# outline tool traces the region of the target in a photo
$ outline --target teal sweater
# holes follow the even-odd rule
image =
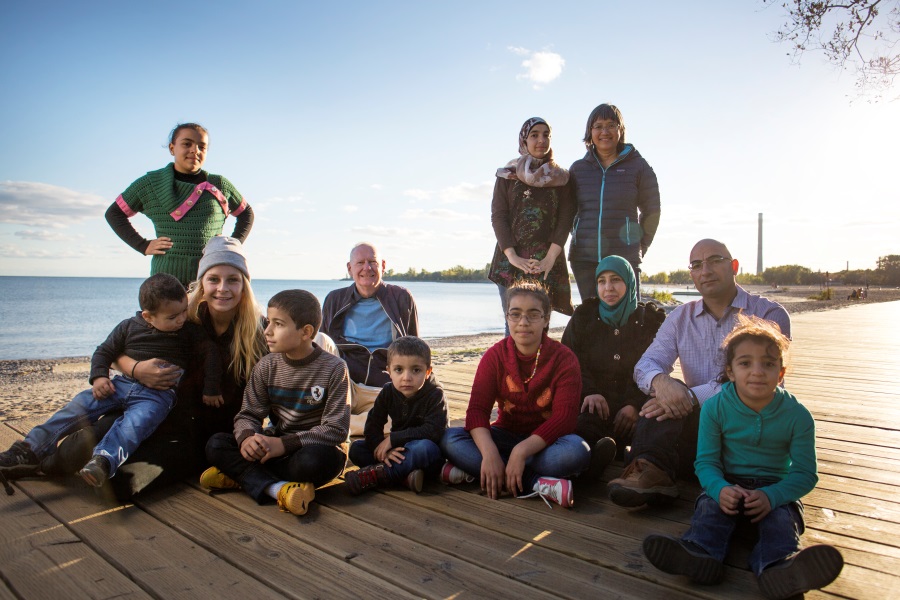
[[[242,196],[228,180],[219,175],[207,174],[207,181],[211,189],[175,180],[173,166],[170,164],[160,170],[151,171],[131,184],[115,202],[129,218],[140,211],[153,222],[156,237],[170,237],[174,245],[165,255],[153,255],[151,262],[151,275],[160,272],[172,274],[186,285],[195,279],[203,249],[210,238],[221,234],[227,215],[221,201],[227,205],[229,214],[238,216],[247,206]]]
[[[695,470],[700,483],[707,495],[718,502],[720,491],[729,484],[725,479],[725,475],[741,478],[761,478],[775,479],[779,482],[759,488],[766,494],[773,508],[798,500],[814,488],[818,480],[815,446],[815,425],[811,414],[795,397],[779,387],[772,402],[758,414],[739,400],[733,382],[724,384],[719,393],[705,402],[701,410]]]

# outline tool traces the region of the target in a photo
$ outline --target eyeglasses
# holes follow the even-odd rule
[[[508,320],[515,323],[519,322],[524,318],[529,323],[537,322],[545,318],[545,314],[536,310],[531,310],[526,312],[520,311],[511,311],[505,314]]]
[[[726,257],[719,255],[712,255],[703,260],[694,260],[689,263],[688,268],[691,271],[700,270],[705,265],[712,269],[718,266],[724,262],[732,260],[730,257]]]
[[[609,125],[592,125],[591,129],[603,133],[611,133],[617,131],[619,127],[619,124],[613,124]]]

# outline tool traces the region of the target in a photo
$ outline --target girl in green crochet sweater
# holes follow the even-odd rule
[[[229,214],[236,216],[237,222],[232,237],[244,242],[252,226],[253,212],[247,202],[232,184],[225,178],[202,170],[209,144],[207,130],[196,123],[178,124],[170,136],[169,150],[175,161],[161,169],[149,172],[132,183],[106,211],[106,219],[116,234],[130,246],[142,254],[151,256],[151,274],[165,272],[177,277],[186,287],[195,279],[202,251],[209,239],[222,233],[224,222]],[[157,238],[148,241],[134,228],[129,219],[139,213],[143,213],[152,221]]]

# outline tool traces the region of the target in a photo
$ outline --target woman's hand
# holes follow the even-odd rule
[[[174,245],[170,238],[166,237],[161,237],[150,241],[150,243],[144,253],[146,256],[157,255],[165,255],[167,250],[171,249]]]
[[[585,397],[581,409],[582,413],[587,412],[598,415],[604,421],[608,419],[610,415],[609,407],[605,398],[599,394],[592,394]]]
[[[202,398],[203,404],[209,407],[214,408],[218,408],[224,405],[224,399],[222,395],[213,396],[203,395]]]
[[[183,371],[179,366],[171,364],[161,359],[155,358],[136,362],[129,358],[130,365],[121,356],[118,361],[121,372],[128,374],[145,386],[156,390],[167,390],[173,388],[178,382],[180,376]]]
[[[516,497],[523,489],[522,478],[525,466],[525,462],[527,458],[522,447],[518,444],[512,451],[508,460],[505,471],[506,475],[506,489]]]
[[[507,255],[509,261],[512,266],[521,270],[527,274],[531,274],[535,273],[535,269],[537,268],[538,262],[533,259],[526,259],[518,255],[513,251],[512,253]]]
[[[614,435],[617,440],[629,439],[633,435],[638,417],[638,412],[636,408],[630,405],[626,405],[618,411],[615,417],[613,427]]]
[[[482,460],[480,481],[482,490],[492,499],[498,499],[502,492],[505,478],[505,466],[498,452],[491,455],[483,456]]]
[[[557,259],[562,249],[558,244],[552,243],[545,258],[537,262],[535,269],[535,274],[544,273],[544,281],[548,278],[550,272],[554,266]]]

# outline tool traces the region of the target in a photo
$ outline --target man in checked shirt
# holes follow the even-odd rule
[[[721,386],[719,378],[724,369],[724,355],[720,344],[733,328],[737,314],[753,315],[776,323],[787,337],[791,336],[789,315],[780,304],[747,292],[735,283],[739,265],[723,243],[706,238],[695,244],[690,254],[689,268],[692,280],[702,299],[686,303],[673,310],[660,328],[654,340],[635,367],[634,378],[640,389],[651,396],[641,410],[631,448],[631,461],[621,475],[608,483],[610,499],[620,506],[632,507],[669,502],[678,496],[676,477],[693,477],[693,462],[695,458],[700,405],[718,392]],[[671,377],[676,358],[680,363],[684,381]]]

